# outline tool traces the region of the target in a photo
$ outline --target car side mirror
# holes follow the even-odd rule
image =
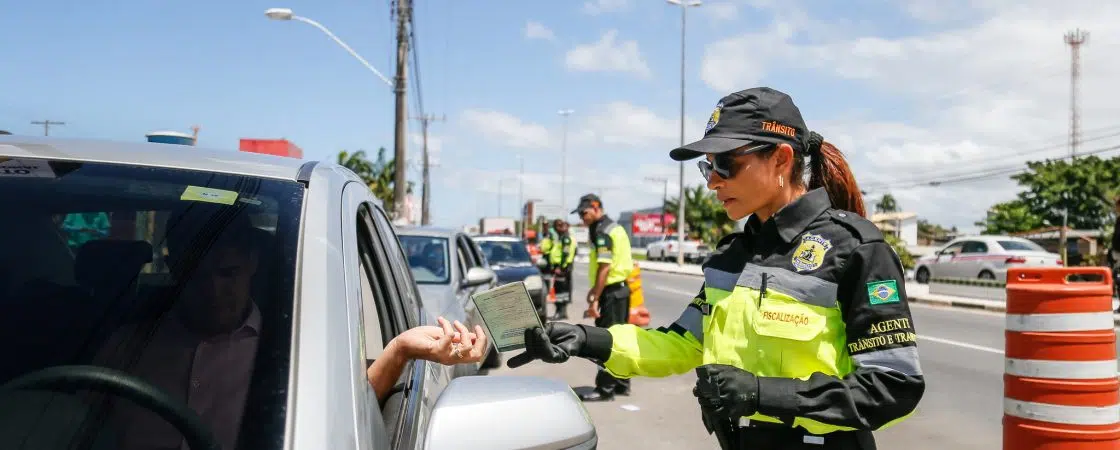
[[[472,267],[467,272],[464,280],[462,284],[465,287],[473,287],[486,284],[492,281],[496,276],[492,270],[481,267]]]
[[[556,380],[539,377],[515,376],[492,377],[482,376],[468,376],[454,379],[441,394],[434,406],[424,446],[424,450],[561,449],[589,449],[597,447],[597,433],[588,413],[579,398],[569,386]],[[548,421],[541,421],[541,411],[547,411]]]

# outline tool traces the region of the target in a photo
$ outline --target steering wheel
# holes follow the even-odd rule
[[[84,389],[108,393],[131,401],[156,413],[182,433],[184,439],[192,450],[221,450],[220,445],[196,413],[151,384],[120,371],[97,366],[83,365],[67,365],[50,367],[18,377],[4,384],[0,389],[17,390],[45,390],[61,392],[77,389]]]

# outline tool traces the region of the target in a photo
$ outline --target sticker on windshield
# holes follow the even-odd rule
[[[0,161],[0,177],[40,178],[53,178],[57,176],[46,160],[8,159],[3,157]]]
[[[182,194],[180,199],[186,201],[199,201],[229,205],[233,205],[237,199],[238,193],[234,191],[223,190],[196,186],[187,186]]]

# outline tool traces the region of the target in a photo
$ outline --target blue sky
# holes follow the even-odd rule
[[[990,204],[1013,195],[1013,185],[1000,179],[933,188],[910,186],[931,174],[955,175],[1011,162],[1025,148],[1060,142],[1068,124],[1068,53],[1060,34],[1074,26],[1094,28],[1093,45],[1085,49],[1085,130],[1109,127],[1117,94],[1108,81],[1120,73],[1120,64],[1108,60],[1120,41],[1107,30],[1120,14],[1117,7],[1085,1],[1063,2],[1060,9],[1045,2],[899,0],[811,1],[729,0],[708,2],[688,12],[686,137],[697,138],[717,99],[732,91],[765,84],[793,94],[809,124],[846,151],[863,185],[897,195],[903,207],[936,222],[969,227]],[[333,159],[339,150],[393,148],[393,98],[390,89],[319,31],[303,23],[268,21],[262,11],[283,6],[325,25],[388,76],[394,69],[394,46],[389,1],[147,1],[87,2],[43,0],[5,3],[0,14],[0,43],[4,56],[0,72],[0,127],[21,135],[42,133],[30,120],[66,120],[51,135],[136,141],[152,130],[202,127],[199,145],[234,150],[240,137],[288,138],[304,149],[306,158]],[[499,183],[502,191],[501,214],[512,215],[517,209],[519,154],[524,160],[524,197],[559,205],[560,108],[573,108],[568,130],[566,211],[584,191],[601,191],[609,213],[657,204],[663,188],[646,177],[668,177],[676,190],[677,167],[666,154],[678,142],[680,9],[662,1],[614,0],[539,2],[415,0],[416,31],[424,111],[448,118],[431,126],[431,142],[440,163],[433,170],[433,217],[439,225],[462,225],[498,213]],[[419,155],[419,123],[410,121],[410,159]],[[700,182],[694,166],[688,163],[686,184]],[[417,114],[414,87],[409,98],[410,114]]]

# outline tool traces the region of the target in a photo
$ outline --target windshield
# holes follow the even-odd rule
[[[528,252],[524,243],[520,241],[498,240],[480,240],[476,241],[484,252],[489,263],[496,266],[505,265],[533,265],[532,259]]]
[[[298,231],[303,191],[298,183],[241,176],[149,167],[23,159],[16,162],[37,170],[0,172],[0,194],[5,208],[0,223],[0,331],[6,346],[4,365],[0,365],[0,383],[51,367],[65,365],[92,365],[118,370],[152,385],[197,414],[224,448],[236,448],[239,437],[260,444],[265,430],[283,429],[287,392]],[[104,393],[56,394],[45,391],[29,391],[18,402],[33,402],[43,421],[72,416],[86,427],[88,439],[112,438],[115,448],[178,448],[184,440],[179,431],[152,411]],[[13,397],[0,395],[0,409],[13,408]],[[34,395],[50,396],[40,401]]]
[[[1044,251],[1046,250],[1034,242],[1028,241],[1006,240],[997,241],[1003,249],[1010,251]]]
[[[410,267],[416,282],[422,284],[450,284],[450,278],[448,258],[448,239],[439,237],[415,236],[400,235],[399,238],[408,256]]]

